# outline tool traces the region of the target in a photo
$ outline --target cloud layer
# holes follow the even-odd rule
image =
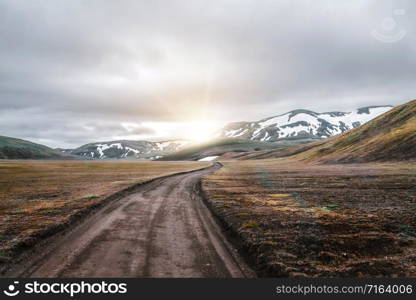
[[[217,125],[227,121],[254,120],[301,107],[319,111],[352,109],[361,106],[383,104],[400,104],[415,97],[416,87],[413,82],[416,66],[415,13],[416,3],[412,1],[340,1],[323,0],[305,1],[228,0],[211,1],[126,1],[0,0],[0,134],[30,139],[53,146],[73,147],[86,142],[117,138],[161,139],[187,136],[185,122],[202,122]],[[403,31],[405,37],[391,44],[373,37],[373,30],[390,38]]]

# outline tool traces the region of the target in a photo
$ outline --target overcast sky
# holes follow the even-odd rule
[[[229,121],[256,120],[300,108],[310,109],[319,112],[334,110],[347,111],[367,105],[400,104],[416,97],[416,76],[415,1],[397,1],[269,0],[160,1],[50,0],[0,0],[0,135],[23,138],[55,147],[74,147],[85,143],[123,138],[156,140],[189,136],[199,129],[201,133]]]

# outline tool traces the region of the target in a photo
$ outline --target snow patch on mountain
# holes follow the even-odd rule
[[[202,158],[197,161],[211,161],[215,160],[218,156],[208,156],[203,158]]]
[[[68,150],[64,150],[68,153],[85,158],[94,159],[123,159],[127,158],[142,159],[156,159],[181,149],[190,143],[189,141],[177,140],[159,142],[141,141],[137,141],[121,140],[123,141],[118,141],[94,143],[84,145],[76,149]]]
[[[304,138],[326,138],[346,131],[359,126],[390,110],[393,106],[373,106],[360,108],[352,112],[335,112],[317,113],[309,110],[299,109],[284,114],[261,120],[257,122],[241,122],[231,123],[222,129],[218,136],[220,137],[241,138],[263,141],[275,141],[283,139]]]

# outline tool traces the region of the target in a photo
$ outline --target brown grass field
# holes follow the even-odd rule
[[[260,276],[293,277],[393,277],[416,276],[416,163],[384,163],[328,165],[309,164],[281,159],[244,161],[225,161],[222,169],[203,179],[202,188],[209,206],[224,224],[234,241]],[[80,216],[127,188],[156,177],[205,167],[211,163],[187,162],[142,162],[120,161],[95,162],[67,161],[1,161],[0,166],[0,262],[9,262],[24,249],[33,245],[46,236],[64,228]]]
[[[326,277],[389,277],[416,276],[416,163],[386,163],[325,165],[309,164],[279,160],[258,160],[256,161],[234,161],[224,162],[224,168],[204,179],[202,185],[208,204],[219,218],[223,220],[225,226],[261,276]]]
[[[32,245],[39,239],[63,227],[77,216],[100,204],[103,200],[120,191],[136,184],[158,177],[170,174],[202,168],[209,165],[209,163],[188,162],[143,162],[121,161],[93,162],[77,161],[0,161],[0,262],[7,262],[23,249]]]

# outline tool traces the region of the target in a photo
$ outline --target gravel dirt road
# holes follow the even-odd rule
[[[109,277],[188,278],[193,277],[204,278],[253,277],[254,273],[247,267],[236,251],[227,241],[216,221],[204,204],[198,188],[201,177],[213,172],[221,167],[218,162],[209,168],[162,178],[141,186],[136,192],[106,205],[77,226],[73,230],[54,240],[39,254],[11,272],[10,276],[39,277]]]

